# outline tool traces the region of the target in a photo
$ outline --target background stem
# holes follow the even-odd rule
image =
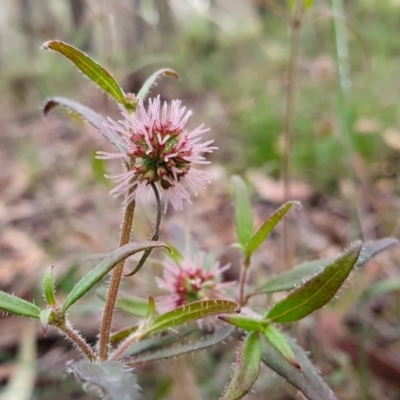
[[[290,190],[292,149],[293,137],[293,125],[294,109],[295,95],[296,73],[299,45],[302,11],[302,2],[298,0],[292,14],[289,18],[289,33],[290,37],[289,62],[287,73],[286,111],[284,125],[284,143],[283,166],[284,196],[284,202],[291,200],[291,194]],[[293,251],[292,246],[289,228],[289,222],[286,218],[283,222],[283,254],[285,269],[289,269],[291,265]]]

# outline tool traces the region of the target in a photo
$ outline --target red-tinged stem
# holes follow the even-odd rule
[[[101,325],[99,343],[99,354],[100,360],[108,360],[111,328],[115,306],[124,267],[125,260],[119,263],[113,270],[112,276],[110,281]],[[129,243],[131,234],[132,227],[135,208],[135,200],[126,205],[120,238],[119,247],[121,247],[128,243]]]

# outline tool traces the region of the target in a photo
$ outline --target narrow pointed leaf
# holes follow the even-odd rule
[[[212,315],[237,312],[239,309],[238,303],[231,301],[214,299],[216,300],[204,300],[191,303],[164,314],[156,318],[146,331],[147,334],[154,333],[158,331],[167,329],[188,322]]]
[[[301,368],[295,356],[293,351],[286,340],[285,336],[277,329],[272,325],[270,324],[263,329],[262,328],[262,332],[271,345],[292,365],[297,369],[301,369]]]
[[[61,106],[77,114],[94,127],[99,130],[99,132],[115,146],[120,152],[124,152],[125,150],[121,143],[119,135],[113,130],[104,125],[108,122],[102,116],[90,108],[72,100],[66,98],[58,97],[54,97],[47,100],[43,108],[43,113],[45,116],[52,110],[57,106]]]
[[[259,319],[239,314],[225,314],[217,316],[219,319],[246,331],[259,331],[262,325],[262,321]]]
[[[17,315],[39,319],[41,309],[35,305],[31,303],[16,296],[7,293],[3,291],[0,291],[0,310],[11,313]]]
[[[358,243],[353,245],[350,249],[319,273],[304,284],[292,292],[285,298],[274,305],[265,318],[277,322],[283,323],[296,321],[303,318],[314,311],[320,308],[332,299],[343,283],[347,279],[359,256],[362,244]]]
[[[73,372],[77,379],[87,384],[99,387],[106,392],[111,400],[135,400],[139,398],[138,390],[139,388],[136,382],[136,377],[128,369],[124,364],[116,361],[92,362],[84,361],[80,361],[71,365],[69,372]]]
[[[177,72],[173,70],[168,68],[164,68],[157,71],[148,78],[143,85],[139,92],[137,96],[139,98],[144,98],[148,95],[150,90],[152,87],[161,76],[165,76],[172,77],[176,79],[180,80],[180,76]]]
[[[44,276],[43,285],[43,289],[45,298],[48,304],[53,306],[56,304],[55,291],[53,279],[53,275],[52,270],[53,272],[53,266],[51,266],[51,267],[47,269]]]
[[[62,309],[64,313],[77,301],[110,272],[119,262],[136,253],[151,248],[166,247],[166,245],[160,242],[151,242],[135,243],[130,243],[120,248],[111,254],[93,269],[78,282],[69,294],[64,303]]]
[[[117,299],[116,305],[118,309],[124,312],[137,316],[142,317],[146,317],[148,312],[148,306],[149,308],[148,302],[144,299],[134,296],[128,296],[124,295]]]
[[[389,279],[386,279],[378,282],[372,285],[371,287],[364,291],[360,298],[360,302],[364,302],[370,299],[371,297],[387,293],[394,291],[400,291],[400,279],[398,278],[393,278]]]
[[[205,336],[197,340],[186,340],[186,342],[177,344],[175,343],[167,347],[163,347],[162,349],[145,353],[130,359],[129,360],[129,365],[134,365],[151,361],[176,357],[182,354],[202,350],[215,345],[226,339],[232,334],[235,329],[232,327],[227,327],[216,330],[214,333]]]
[[[291,290],[301,284],[310,277],[320,272],[336,259],[332,257],[319,260],[315,260],[303,263],[295,267],[291,270],[278,275],[271,279],[256,290],[253,295],[265,293],[271,293],[281,291],[286,291]],[[391,246],[399,243],[397,239],[388,237],[369,243],[363,244],[363,248],[359,258],[356,263],[356,267],[361,267],[371,258]]]
[[[258,376],[259,376],[262,353],[261,341],[258,332],[250,332],[244,341],[235,361],[233,374],[230,382],[221,400],[237,400],[241,399],[250,391]]]
[[[269,217],[258,229],[253,235],[249,241],[246,247],[245,252],[248,259],[253,254],[264,241],[279,222],[293,207],[301,207],[300,203],[295,201],[291,201],[284,204]]]
[[[116,306],[120,311],[139,317],[143,317],[143,318],[147,316],[148,308],[148,300],[132,295],[127,295],[122,293],[118,299],[117,298]],[[105,301],[106,297],[106,289],[98,289],[97,294],[101,299]]]
[[[84,53],[73,46],[67,43],[57,40],[52,40],[43,44],[42,48],[46,50],[53,50],[60,53],[66,57],[77,66],[80,70],[103,90],[117,101],[118,103],[123,104],[125,99],[125,94],[112,75],[107,70]]]
[[[297,360],[301,366],[301,370],[297,369],[286,361],[275,349],[268,341],[262,341],[262,348],[263,352],[262,357],[262,361],[269,367],[284,378],[305,395],[308,400],[336,400],[335,395],[322,378],[316,368],[308,358],[304,350],[294,342],[295,341],[286,335],[285,335],[287,342],[293,351]]]
[[[232,182],[234,194],[235,208],[235,214],[236,230],[239,241],[244,249],[251,238],[253,234],[253,217],[250,199],[248,193],[246,186],[243,180],[238,176],[232,176]]]

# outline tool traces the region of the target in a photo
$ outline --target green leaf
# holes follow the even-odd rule
[[[239,241],[244,249],[251,238],[253,234],[253,217],[251,204],[250,200],[245,183],[239,176],[232,176],[232,182],[234,194],[235,208],[235,214],[236,228],[237,234]]]
[[[47,269],[44,276],[43,285],[43,289],[45,298],[48,304],[52,306],[56,305],[55,291],[52,272],[54,267],[52,265],[51,267]]]
[[[138,390],[139,388],[136,382],[136,378],[122,362],[112,361],[97,362],[79,361],[70,367],[69,372],[74,373],[76,379],[90,385],[93,385],[98,387],[105,391],[109,396],[111,400],[135,400],[139,398]]]
[[[235,361],[233,374],[230,382],[221,400],[238,400],[243,398],[251,389],[259,374],[262,354],[262,350],[260,338],[258,332],[250,332],[244,341]]]
[[[126,150],[121,144],[120,138],[119,134],[105,125],[107,122],[102,116],[90,108],[72,100],[60,97],[54,97],[47,100],[43,108],[43,113],[45,116],[52,110],[57,106],[61,106],[77,114],[94,127],[99,130],[99,132],[115,146],[118,151],[123,152]]]
[[[265,327],[262,331],[265,337],[269,342],[283,357],[286,360],[297,369],[301,369],[301,368],[295,356],[293,351],[286,340],[285,336],[277,329],[270,324]]]
[[[364,291],[360,297],[360,302],[364,302],[368,300],[372,297],[378,295],[384,294],[393,291],[400,291],[400,279],[398,278],[389,278],[391,279],[386,279],[378,282],[372,285],[371,287]]]
[[[164,68],[159,70],[154,73],[147,79],[138,93],[137,97],[140,98],[145,98],[148,94],[150,90],[152,87],[161,76],[168,76],[180,80],[180,76],[177,72],[173,70],[168,68]]]
[[[265,317],[271,321],[283,323],[296,321],[303,318],[309,314],[325,305],[334,296],[348,276],[356,263],[361,250],[361,243],[357,242],[350,249],[328,266],[321,272],[309,280],[303,285],[292,292],[285,298],[274,305]]]
[[[198,326],[196,323],[190,325],[181,327],[173,331],[161,332],[149,338],[141,340],[133,344],[124,352],[124,356],[138,356],[150,351],[152,352],[157,349],[158,349],[174,344],[187,336],[199,331]]]
[[[291,201],[284,204],[269,217],[258,229],[252,236],[247,245],[245,251],[246,257],[250,258],[251,256],[258,248],[263,242],[278,223],[287,213],[294,206],[301,207],[300,203],[295,201]]]
[[[104,91],[116,100],[119,104],[124,104],[125,100],[125,94],[112,75],[107,70],[84,53],[67,43],[57,40],[51,40],[43,44],[42,48],[46,50],[53,50],[58,52],[66,57],[71,61],[88,77],[94,82]]]
[[[219,315],[218,318],[224,321],[241,329],[248,331],[259,331],[262,325],[262,321],[259,319],[239,314],[222,314],[224,315]]]
[[[120,310],[127,313],[137,316],[142,317],[146,317],[148,312],[148,301],[139,297],[122,295],[123,296],[117,299],[116,307]]]
[[[212,315],[237,312],[239,309],[238,303],[232,301],[226,300],[212,299],[214,300],[207,300],[197,301],[184,306],[179,307],[156,318],[146,330],[146,335],[152,334],[158,331],[164,330],[178,325]]]
[[[42,310],[40,314],[40,320],[43,332],[45,336],[46,336],[49,324],[54,312],[52,308],[49,308]]]
[[[160,242],[150,241],[151,242],[135,243],[130,243],[120,248],[112,253],[79,281],[68,295],[62,307],[62,312],[65,313],[70,307],[90,290],[94,286],[108,274],[119,262],[136,253],[151,248],[166,247],[166,245]]]
[[[231,326],[226,328],[218,329],[213,333],[196,340],[190,339],[186,339],[186,342],[177,344],[174,342],[168,346],[164,346],[162,349],[154,351],[150,351],[135,357],[129,359],[129,365],[133,366],[137,364],[144,363],[161,359],[165,359],[178,356],[187,353],[204,349],[215,345],[228,338],[232,334],[235,329]],[[174,337],[177,337],[176,333]]]
[[[270,293],[291,290],[301,284],[310,277],[320,272],[333,262],[336,259],[332,257],[303,263],[286,272],[280,274],[271,279],[266,283],[259,287],[252,295]],[[363,248],[359,258],[356,263],[356,267],[361,267],[371,258],[377,254],[391,246],[399,243],[397,239],[388,237],[369,243],[363,244]]]
[[[123,328],[111,334],[110,339],[110,343],[114,344],[117,343],[131,335],[132,333],[136,332],[139,326],[139,324],[134,324],[134,325]]]
[[[31,303],[16,296],[7,293],[3,291],[0,291],[0,310],[11,313],[17,315],[39,319],[41,309],[35,305]]]
[[[262,351],[263,349],[262,361],[274,371],[284,378],[303,393],[308,400],[337,400],[334,394],[321,377],[315,367],[308,358],[304,350],[294,342],[295,341],[286,335],[285,336],[286,340],[293,351],[297,360],[301,366],[301,370],[299,370],[287,362],[268,341],[262,341]]]

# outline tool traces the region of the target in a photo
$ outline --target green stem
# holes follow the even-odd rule
[[[291,166],[292,153],[293,131],[293,125],[296,79],[296,73],[299,45],[302,11],[302,2],[299,0],[296,3],[295,9],[289,19],[290,42],[289,55],[289,63],[287,73],[286,111],[284,125],[284,143],[283,166],[284,196],[284,202],[289,201],[291,197],[290,188],[290,184],[292,165]],[[290,235],[288,221],[284,219],[283,224],[283,246],[284,264],[286,269],[290,268],[292,254]]]
[[[112,276],[109,285],[100,331],[99,344],[99,356],[101,360],[107,360],[109,352],[110,333],[115,305],[123,272],[125,260],[119,263],[113,270]],[[126,206],[125,211],[119,244],[119,248],[128,243],[129,243],[130,239],[136,202],[132,201]],[[129,197],[130,192],[128,192]]]
[[[244,291],[246,282],[247,280],[247,276],[248,270],[250,266],[250,258],[246,256],[241,269],[241,272],[239,280],[239,290],[238,288],[239,293],[238,298],[238,302],[240,306],[244,306],[246,304],[248,297],[245,297]]]
[[[349,54],[346,30],[344,19],[344,13],[343,0],[331,0],[332,11],[333,13],[332,24],[335,43],[335,52],[336,70],[338,78],[337,91],[337,107],[341,134],[349,178],[355,191],[357,184],[353,166],[353,155],[355,152],[353,143],[349,128],[347,98],[351,85],[349,62]],[[357,213],[356,193],[352,193],[351,209],[352,225],[352,238],[359,237],[360,225]]]
[[[152,182],[150,184],[154,192],[156,200],[157,206],[157,214],[155,230],[151,239],[151,241],[156,241],[159,239],[160,233],[160,228],[162,216],[162,204],[159,192],[155,184]],[[126,276],[131,276],[137,273],[142,267],[151,253],[152,249],[147,249],[149,250],[146,250],[133,271],[125,275]]]

